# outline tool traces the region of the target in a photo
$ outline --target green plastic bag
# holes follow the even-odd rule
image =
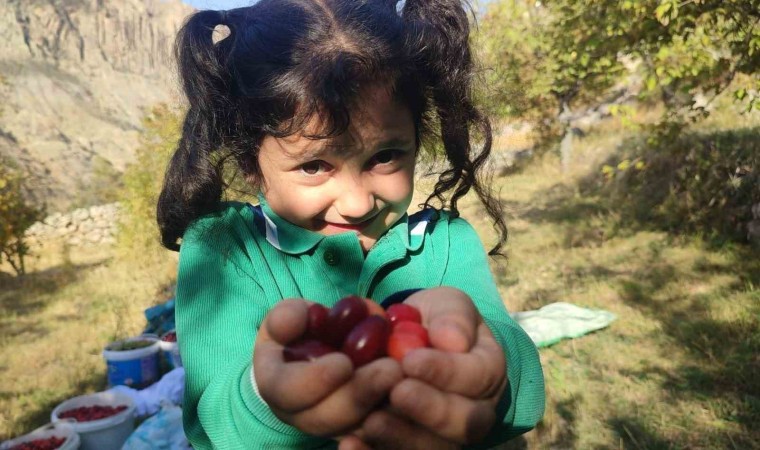
[[[564,339],[573,339],[606,327],[617,318],[614,314],[603,310],[583,308],[565,302],[557,302],[545,306],[537,310],[512,313],[512,318],[520,325],[539,348],[552,345]]]

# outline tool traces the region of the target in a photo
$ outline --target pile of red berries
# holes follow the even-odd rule
[[[161,340],[165,342],[176,342],[177,340],[176,333],[175,331],[171,331],[163,336]]]
[[[62,419],[67,418],[72,418],[78,422],[85,422],[103,419],[117,414],[127,409],[126,405],[111,406],[95,405],[91,406],[87,406],[79,407],[67,410],[59,414],[58,417]]]
[[[44,439],[37,439],[21,443],[13,446],[8,450],[52,450],[57,449],[62,446],[66,439],[54,436]]]
[[[283,352],[285,361],[310,361],[329,353],[339,351],[347,355],[356,368],[387,355],[401,361],[407,352],[417,348],[430,347],[427,331],[421,324],[421,313],[414,307],[401,303],[391,305],[386,312],[377,304],[356,296],[350,296],[342,299],[330,309],[316,303],[309,307],[307,329],[302,338],[285,346]]]

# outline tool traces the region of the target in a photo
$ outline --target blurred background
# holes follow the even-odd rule
[[[479,64],[476,95],[492,119],[494,134],[490,185],[500,196],[511,235],[503,257],[492,260],[492,268],[509,311],[531,311],[559,301],[612,313],[618,318],[607,329],[540,348],[547,387],[547,411],[541,424],[511,447],[537,449],[760,449],[760,187],[760,0],[640,0],[552,1],[492,0],[473,4],[472,45]],[[0,440],[23,434],[49,421],[51,408],[69,397],[105,389],[104,344],[140,333],[146,326],[145,310],[172,299],[177,255],[159,247],[154,207],[166,164],[178,138],[184,109],[171,50],[177,30],[194,8],[228,9],[249,4],[243,1],[115,0],[0,0],[0,435]],[[496,236],[480,205],[468,196],[460,208],[490,249]],[[420,160],[415,207],[429,194],[436,166],[426,155]],[[227,197],[246,200],[248,195],[231,188]]]

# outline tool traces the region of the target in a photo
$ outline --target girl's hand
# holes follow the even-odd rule
[[[378,359],[354,371],[349,358],[341,353],[330,353],[312,362],[285,362],[283,358],[283,346],[301,337],[306,330],[308,302],[301,300],[284,300],[276,305],[265,319],[257,335],[253,362],[256,382],[260,394],[278,418],[306,433],[319,436],[335,436],[356,428],[389,394],[391,390],[402,378],[401,366],[390,358]]]
[[[401,365],[406,378],[391,389],[390,408],[371,414],[356,435],[360,439],[351,439],[341,443],[341,449],[361,448],[362,443],[376,448],[456,448],[460,444],[477,442],[487,434],[496,420],[496,406],[507,384],[505,355],[503,351],[467,295],[457,289],[442,287],[418,292],[409,297],[405,302],[419,309],[429,333],[432,348],[415,350],[406,355]]]

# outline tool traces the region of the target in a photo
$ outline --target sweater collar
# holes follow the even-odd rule
[[[351,231],[334,235],[325,235],[299,227],[278,216],[271,208],[263,195],[259,194],[259,205],[249,205],[254,214],[254,223],[261,233],[271,245],[279,250],[289,254],[296,255],[308,252],[323,241],[331,241],[334,236],[343,236]],[[434,219],[436,211],[432,209],[426,209],[410,216],[405,214],[380,238],[370,251],[386,243],[399,243],[409,251],[414,251],[420,248],[429,225]]]

